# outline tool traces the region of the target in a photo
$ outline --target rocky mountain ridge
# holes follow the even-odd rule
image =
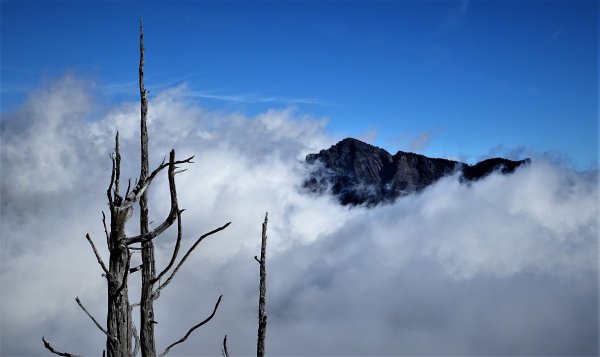
[[[505,174],[510,174],[521,165],[529,163],[529,159],[515,161],[502,158],[491,158],[472,165],[447,159],[431,158],[418,154],[399,151],[393,155],[382,149],[352,138],[347,138],[328,148],[315,154],[307,154],[306,161],[312,168],[310,176],[304,183],[304,187],[310,192],[323,193],[329,190],[344,205],[375,205],[380,203],[391,202],[401,196],[420,191],[441,178],[458,172],[464,182],[477,180],[495,171]]]

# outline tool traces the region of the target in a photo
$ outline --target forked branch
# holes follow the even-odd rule
[[[169,168],[168,173],[171,204],[171,209],[166,219],[156,228],[152,231],[147,233],[132,237],[127,239],[127,245],[138,243],[143,243],[152,239],[153,239],[162,233],[173,224],[179,213],[177,200],[175,180],[174,178],[177,161],[175,161],[175,152],[173,149],[170,154],[170,158],[168,166]],[[150,176],[150,181],[155,173],[153,172]],[[182,161],[183,162],[189,162],[190,158]],[[135,188],[133,193],[135,192]]]
[[[123,204],[118,208],[122,210],[127,209],[132,206],[147,189],[150,185],[155,177],[164,169],[170,166],[171,162],[167,163],[163,161],[147,178],[143,180],[139,180],[135,187],[128,195],[123,203]],[[193,156],[186,159],[175,161],[172,163],[175,165],[186,163],[192,163]],[[137,236],[137,242],[140,242],[142,240],[143,236]],[[174,150],[172,150],[172,154],[174,157]]]
[[[186,333],[184,337],[168,346],[165,350],[165,351],[160,354],[159,357],[164,357],[169,351],[172,347],[185,341],[190,335],[193,331],[210,321],[214,316],[217,310],[222,298],[222,294],[218,299],[212,312],[211,315],[201,322],[189,329],[187,333]]]

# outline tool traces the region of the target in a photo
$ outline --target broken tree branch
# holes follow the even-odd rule
[[[186,260],[192,252],[198,245],[201,241],[207,237],[225,229],[232,223],[230,221],[224,225],[209,232],[199,237],[196,241],[188,250],[184,256],[181,260],[177,265],[165,282],[159,285],[159,286],[154,293],[154,298],[156,298],[161,290],[170,283],[181,266]]]
[[[86,238],[91,246],[96,257],[98,262],[102,269],[105,273],[108,279],[110,279],[110,276],[109,271],[104,263],[95,246],[89,235],[90,234],[86,234]]]
[[[227,347],[227,335],[225,335],[223,340],[222,357],[229,357],[229,355]]]
[[[128,185],[125,195],[126,198],[129,194],[131,186],[131,178],[129,178],[128,181]]]
[[[83,305],[78,297],[76,297],[75,300],[80,307],[94,323],[109,339],[114,340],[115,340],[115,336],[110,336],[106,329],[103,328],[98,322],[89,312]]]
[[[134,273],[142,269],[143,265],[139,265],[133,268],[130,268],[129,271],[130,274]]]
[[[107,246],[109,246],[109,241],[110,239],[109,234],[107,228],[106,221],[106,217],[104,211],[102,211],[102,219],[104,230],[106,236]]]
[[[115,176],[115,160],[113,154],[109,155],[112,163],[111,176],[110,182],[108,187],[107,190],[107,195],[109,206],[112,215],[113,212],[114,214],[114,208],[115,210],[112,193],[112,188],[114,184]]]
[[[67,357],[81,357],[83,356],[68,353],[64,352],[61,352],[57,351],[46,341],[44,336],[43,335],[42,339],[44,346],[44,347],[52,353],[60,356]]]
[[[218,299],[212,312],[211,315],[201,322],[189,329],[187,333],[186,333],[184,337],[168,346],[163,353],[160,354],[159,357],[164,357],[169,351],[172,347],[185,341],[190,335],[193,331],[205,324],[213,318],[221,301],[222,297],[222,294]]]

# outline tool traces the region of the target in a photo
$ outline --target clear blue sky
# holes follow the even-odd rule
[[[145,28],[147,88],[156,93],[166,87],[185,82],[201,104],[214,109],[242,111],[251,115],[271,107],[296,106],[299,112],[329,117],[328,131],[337,136],[360,136],[378,130],[372,142],[391,151],[411,149],[432,156],[462,156],[474,160],[499,145],[509,149],[524,147],[540,152],[551,151],[568,155],[577,167],[588,167],[598,159],[598,3],[594,1],[459,1],[428,2],[406,1],[312,1],[218,2],[214,1],[150,2],[25,2],[1,1],[1,89],[3,114],[13,110],[24,98],[27,91],[70,70],[95,82],[105,104],[137,99],[138,19],[143,16]]]

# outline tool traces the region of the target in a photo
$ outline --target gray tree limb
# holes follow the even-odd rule
[[[209,232],[199,237],[196,241],[188,250],[184,256],[181,260],[177,265],[165,282],[159,285],[159,286],[155,291],[153,295],[156,300],[161,290],[170,283],[179,269],[193,251],[203,239],[227,228],[231,223],[230,221],[224,225]]]
[[[181,209],[177,216],[177,235],[176,242],[173,253],[171,259],[166,267],[152,280],[152,284],[157,282],[170,270],[174,263],[177,257],[180,248],[180,244],[182,239],[182,226],[181,213],[185,210]]]
[[[86,238],[91,246],[96,257],[98,262],[102,269],[105,273],[108,279],[109,278],[110,278],[108,269],[100,256],[94,244],[89,235],[90,234],[86,234]]]
[[[69,353],[65,352],[60,352],[55,350],[45,339],[45,337],[42,337],[42,342],[43,340],[44,347],[52,353],[60,356],[67,357],[82,357],[82,356]]]
[[[83,305],[78,297],[76,297],[75,300],[80,307],[101,331],[110,339],[114,340],[116,338],[113,336],[109,335],[108,331],[101,326],[98,322],[89,312]]]
[[[173,343],[166,348],[165,351],[160,354],[159,357],[163,357],[169,352],[172,347],[185,341],[190,335],[193,331],[205,324],[213,318],[217,310],[222,298],[222,294],[218,299],[216,303],[212,313],[206,319],[189,329],[187,333],[179,340]]]

